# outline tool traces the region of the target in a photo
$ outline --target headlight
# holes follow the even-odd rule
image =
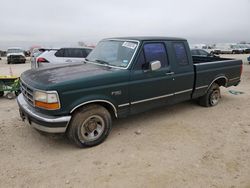
[[[34,98],[35,102],[34,102],[36,107],[38,107],[50,110],[55,110],[60,108],[60,104],[58,95],[56,91],[35,91],[34,96]]]
[[[34,96],[35,100],[36,101],[47,102],[47,93],[39,91],[36,91]]]

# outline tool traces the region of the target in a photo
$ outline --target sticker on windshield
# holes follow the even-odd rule
[[[120,66],[125,67],[127,66],[128,62],[128,60],[123,60],[121,64],[120,65]]]
[[[135,49],[137,45],[137,44],[130,42],[125,42],[121,45],[124,47],[131,48],[131,49]]]

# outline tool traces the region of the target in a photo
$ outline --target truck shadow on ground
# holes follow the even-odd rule
[[[199,106],[196,100],[191,100],[189,101],[183,102],[175,105],[157,108],[146,112],[130,116],[126,118],[118,119],[113,119],[113,126],[110,134],[106,141],[114,139],[121,134],[123,130],[131,129],[131,133],[135,128],[135,126],[142,130],[148,126],[151,126],[151,123],[156,122],[162,120],[166,121],[166,125],[167,127],[167,122],[171,117],[176,116],[180,116],[185,113],[190,113],[190,111],[209,111],[210,108]],[[49,134],[40,132],[40,135],[47,138],[42,139],[42,141],[47,142],[52,147],[59,148],[63,147],[65,150],[65,147],[72,149],[76,148],[70,142],[65,134]],[[219,105],[224,105],[234,99],[231,96],[227,95],[222,97]],[[39,133],[33,133],[35,138]],[[151,127],[155,130],[155,125]],[[35,129],[34,132],[38,132]]]
[[[147,112],[141,113],[121,119],[114,119],[113,122],[113,126],[110,134],[106,141],[113,139],[119,135],[125,129],[132,129],[139,124],[140,124],[140,129],[142,129],[146,127],[146,126],[150,126],[149,120],[157,122],[160,119],[165,119],[166,121],[174,114],[181,114],[188,110],[198,108],[204,108],[199,106],[198,106],[196,101],[188,101],[176,105],[154,109]],[[59,148],[63,147],[74,148],[73,143],[72,145],[65,134],[49,134],[40,132],[36,133],[34,133],[38,131],[34,130],[33,129],[32,134],[35,138],[36,137],[38,133],[41,137],[46,137],[40,141],[48,142],[49,145],[52,146],[54,145],[55,148]]]

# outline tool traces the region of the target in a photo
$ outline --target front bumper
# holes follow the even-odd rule
[[[45,115],[36,111],[32,108],[29,105],[25,100],[22,93],[17,98],[17,102],[19,106],[20,115],[23,121],[27,120],[31,126],[41,131],[51,133],[64,133],[66,130],[71,118],[71,116],[63,116],[59,117],[55,116],[51,116]]]
[[[11,63],[22,63],[26,62],[26,58],[19,56],[14,57],[16,56],[11,56],[7,58],[7,61]]]

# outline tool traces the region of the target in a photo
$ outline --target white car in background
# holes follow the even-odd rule
[[[65,63],[80,63],[84,61],[84,60],[92,50],[92,48],[86,47],[71,48],[73,47],[69,48],[51,49],[49,49],[45,50],[45,51],[36,57],[31,61],[31,68],[38,68],[43,67],[56,66]]]
[[[18,47],[10,47],[12,48],[8,48],[7,51],[7,64],[20,63],[24,63],[26,62],[26,58],[24,52],[24,50]]]
[[[35,62],[37,57],[46,51],[50,50],[49,49],[41,48],[34,48],[31,52],[31,56],[30,60],[31,64],[31,68],[35,68],[35,64],[37,64]]]
[[[237,44],[232,44],[225,43],[221,44],[216,44],[215,50],[212,52],[215,54],[239,54],[243,53],[244,50]]]

